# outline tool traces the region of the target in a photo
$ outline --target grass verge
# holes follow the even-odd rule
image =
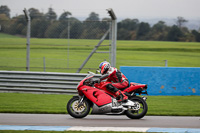
[[[200,43],[194,42],[175,42],[153,41],[128,41],[118,40],[117,42],[116,67],[118,68],[121,66],[164,66],[165,64],[164,60],[168,60],[168,67],[200,67],[199,58],[200,60]],[[44,61],[43,59],[45,58],[46,71],[51,72],[76,72],[83,62],[88,56],[94,47],[100,40],[78,39],[70,39],[70,43],[69,45],[67,39],[45,39],[31,38],[30,59],[30,71],[43,71]],[[24,71],[26,64],[26,38],[10,38],[0,34],[0,70],[9,70]],[[89,71],[87,68],[94,68],[94,73],[100,62],[106,59],[107,61],[110,58],[108,53],[101,54],[95,53],[90,59],[84,68],[88,70],[81,70],[82,73]],[[97,52],[108,51],[110,47],[107,46],[98,48]],[[106,40],[101,45],[108,45],[110,41]]]
[[[68,101],[72,96],[73,95],[67,95],[45,94],[35,94],[15,93],[0,93],[0,112],[3,113],[44,113],[65,114],[67,113],[66,109],[66,105]],[[154,115],[175,116],[200,116],[200,96],[148,96],[147,102],[148,106],[148,111],[147,115]]]

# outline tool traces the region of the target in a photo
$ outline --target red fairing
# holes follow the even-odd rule
[[[100,90],[96,88],[87,86],[83,86],[78,89],[83,93],[84,93],[85,96],[98,106],[100,106],[108,104],[112,102],[112,100],[110,96],[104,92],[102,91],[104,90]]]
[[[131,83],[130,82],[130,87],[127,88],[123,91],[126,92],[131,92],[137,89],[141,88],[145,88],[147,86],[145,84]]]
[[[110,82],[100,82],[98,85],[97,82],[94,86],[97,88],[99,88],[105,92],[106,93],[115,97],[117,96],[113,93],[107,90],[106,85],[112,83]]]
[[[112,103],[112,99],[111,96],[116,97],[117,97],[116,95],[108,90],[107,89],[106,85],[109,84],[113,83],[107,81],[105,82],[95,83],[93,88],[90,83],[92,81],[88,80],[94,76],[90,76],[88,77],[87,77],[80,82],[77,88],[78,91],[80,96],[81,96],[85,95],[87,98],[98,106],[102,106],[107,104]],[[137,89],[143,88],[147,87],[147,86],[143,84],[131,83],[130,82],[130,86],[124,90],[122,91],[125,92],[131,92]]]
[[[93,76],[86,78],[79,82],[79,83],[77,87],[78,92],[80,96],[83,96],[83,92],[79,89],[83,86],[85,80],[86,80],[93,77]],[[86,85],[86,87],[87,87],[87,86]]]

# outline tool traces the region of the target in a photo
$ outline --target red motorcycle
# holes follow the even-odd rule
[[[117,96],[106,89],[106,85],[110,83],[111,82],[103,82],[97,83],[93,78],[95,73],[91,73],[85,77],[78,85],[77,88],[79,96],[73,96],[68,102],[67,106],[67,110],[70,115],[75,118],[82,118],[88,115],[90,111],[91,107],[92,109],[91,115],[92,114],[124,114],[128,117],[132,119],[139,119],[143,117],[144,117],[147,112],[148,108],[146,101],[147,97],[140,97],[135,95],[138,94],[147,94],[147,85],[143,84],[134,83],[130,83],[129,87],[128,88],[120,89],[128,96],[128,100],[125,102],[118,102],[117,100]]]

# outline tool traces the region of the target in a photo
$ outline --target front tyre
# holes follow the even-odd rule
[[[139,119],[145,116],[148,110],[148,107],[146,101],[141,98],[142,97],[134,96],[136,97],[132,97],[128,100],[130,100],[136,103],[137,107],[133,108],[129,108],[129,109],[125,111],[126,116],[132,119]]]
[[[75,118],[82,118],[88,115],[90,110],[90,105],[88,101],[86,100],[85,100],[80,103],[79,101],[79,97],[74,97],[70,99],[67,104],[67,110],[70,115]]]

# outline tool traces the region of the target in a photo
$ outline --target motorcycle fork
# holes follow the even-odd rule
[[[84,94],[83,96],[79,96],[79,99],[78,104],[79,102],[78,108],[84,105],[83,102],[83,101],[85,97]]]

